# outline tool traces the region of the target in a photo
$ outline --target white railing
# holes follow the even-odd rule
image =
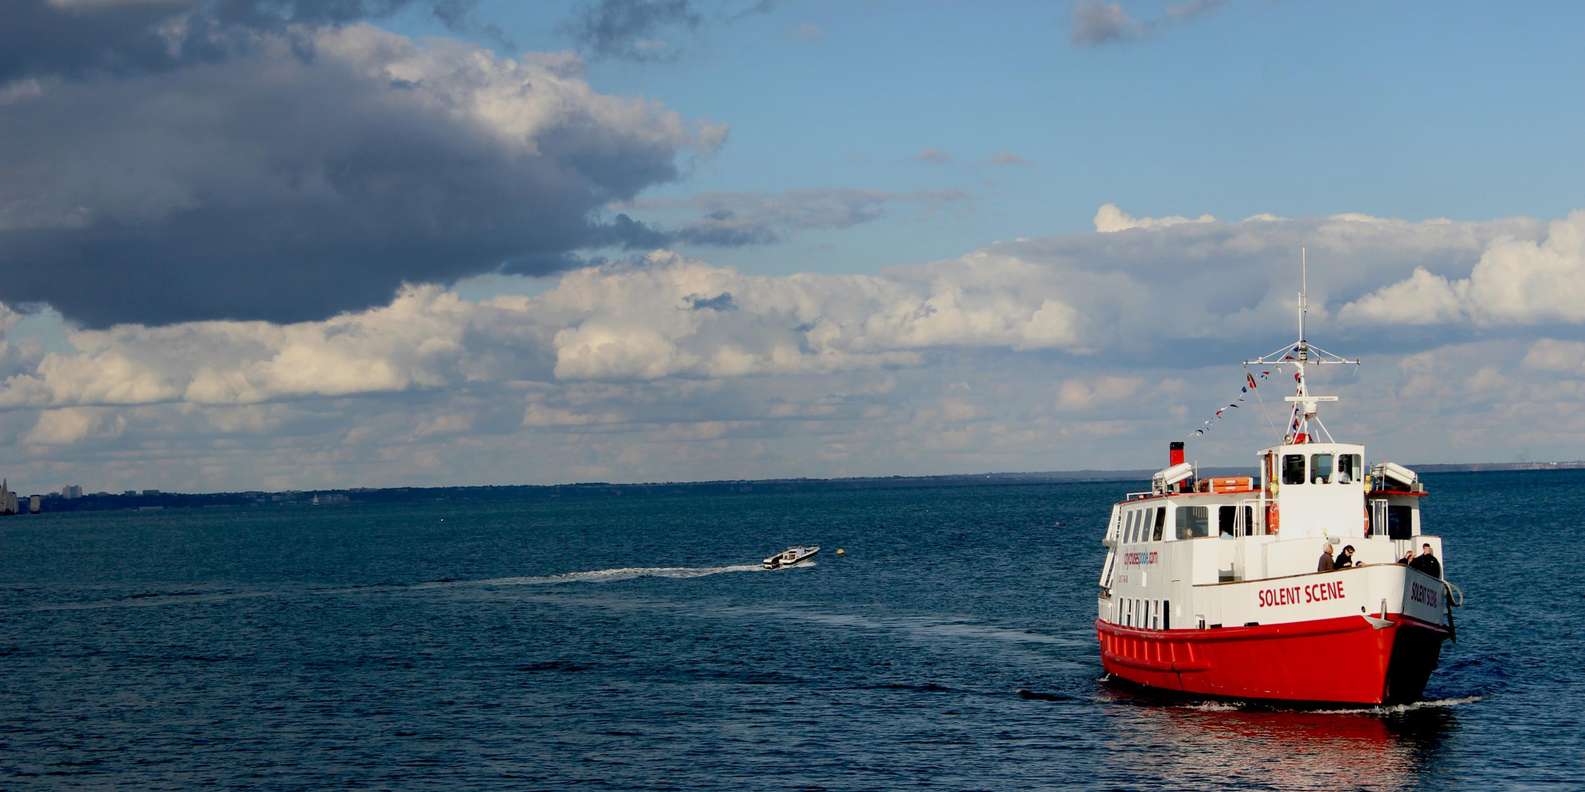
[[[1235,537],[1245,537],[1261,535],[1265,533],[1266,499],[1263,495],[1257,498],[1248,498],[1238,501],[1235,513]],[[1252,518],[1246,521],[1246,515]]]

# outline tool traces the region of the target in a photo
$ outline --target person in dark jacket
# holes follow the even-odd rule
[[[1329,541],[1324,545],[1323,550],[1318,562],[1318,572],[1327,572],[1334,570],[1334,562],[1332,554],[1333,546]]]
[[[1352,545],[1346,545],[1341,552],[1336,558],[1333,563],[1334,568],[1340,569],[1354,566],[1358,564],[1353,557],[1355,551]]]
[[[1410,563],[1411,567],[1439,579],[1441,578],[1441,566],[1439,560],[1434,556],[1430,543],[1422,544],[1422,552]]]

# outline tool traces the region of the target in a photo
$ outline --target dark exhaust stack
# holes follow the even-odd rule
[[[1169,446],[1169,466],[1179,465],[1185,461],[1185,444],[1181,441],[1172,441]]]

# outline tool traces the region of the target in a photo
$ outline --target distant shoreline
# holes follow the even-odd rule
[[[851,489],[918,489],[976,485],[1018,485],[1060,483],[1147,482],[1154,470],[1095,470],[827,478],[792,478],[682,482],[587,482],[539,485],[482,485],[197,493],[160,492],[128,493],[93,493],[70,499],[54,494],[43,497],[42,513],[261,505],[333,507],[355,503],[505,500],[515,498],[603,497],[629,495],[786,493]],[[1511,463],[1425,464],[1409,466],[1422,473],[1517,472],[1585,469],[1585,460],[1560,462]],[[1236,467],[1206,467],[1201,471],[1208,475],[1249,474],[1249,469]]]

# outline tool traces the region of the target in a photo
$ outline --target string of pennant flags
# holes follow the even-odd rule
[[[1188,436],[1192,437],[1205,435],[1213,429],[1229,410],[1236,409],[1258,388],[1258,383],[1267,382],[1274,372],[1280,369],[1281,364],[1277,363],[1273,368],[1261,370],[1258,375],[1251,371],[1246,371],[1245,384],[1240,387],[1240,394],[1236,399],[1217,409],[1212,416],[1203,421],[1201,426],[1193,430]],[[1296,371],[1294,380],[1298,381],[1299,375]],[[1291,359],[1291,355],[1284,358]]]

